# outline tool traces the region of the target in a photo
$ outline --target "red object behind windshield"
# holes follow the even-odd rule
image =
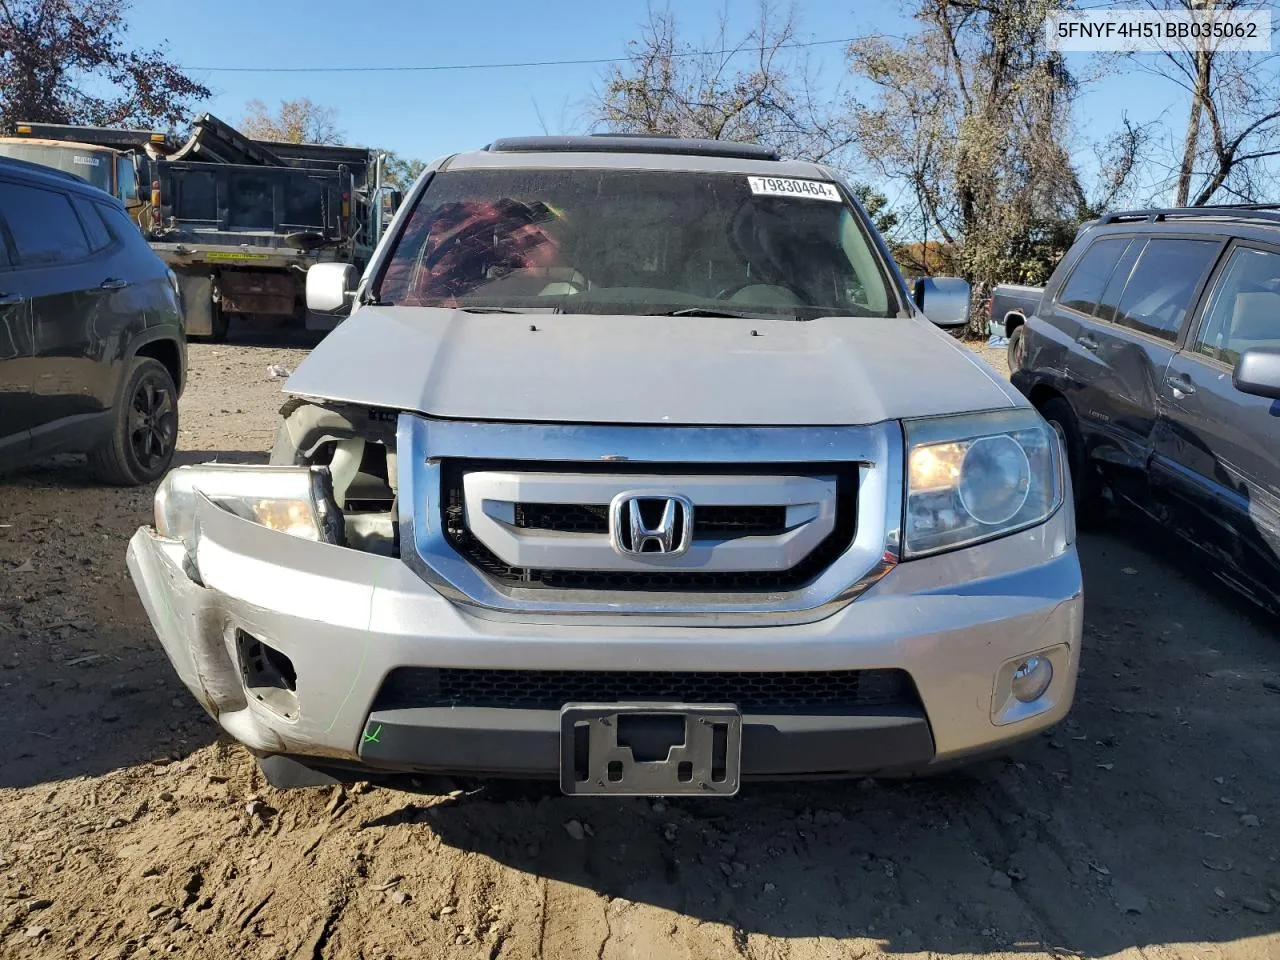
[[[506,198],[495,201],[458,201],[433,208],[420,205],[407,227],[401,246],[423,250],[416,262],[393,261],[382,284],[385,292],[404,291],[400,296],[391,295],[390,300],[407,305],[456,306],[456,298],[473,292],[478,287],[514,270],[555,266],[559,255],[559,243],[540,225],[555,220],[557,216],[542,203],[529,204]]]

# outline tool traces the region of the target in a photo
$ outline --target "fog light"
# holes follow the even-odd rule
[[[1046,657],[1032,656],[1018,664],[1012,676],[1011,688],[1014,696],[1019,702],[1030,703],[1043,695],[1051,683],[1053,675],[1052,665]]]

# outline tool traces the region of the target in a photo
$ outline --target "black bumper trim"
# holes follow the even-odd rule
[[[560,752],[558,711],[457,707],[425,707],[377,711],[369,715],[358,752],[363,763],[386,771],[422,771],[538,777],[558,777]],[[935,747],[925,714],[914,708],[886,708],[848,713],[743,715],[742,776],[751,779],[782,778],[807,775],[868,774],[883,771],[921,768],[934,759]]]

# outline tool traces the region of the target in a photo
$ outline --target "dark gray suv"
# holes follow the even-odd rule
[[[1065,434],[1080,516],[1086,517],[1108,498],[1136,507],[1207,552],[1216,574],[1271,609],[1280,609],[1280,213],[1261,207],[1224,207],[1115,213],[1085,227],[1051,278],[1037,312],[1026,324],[1026,348],[1011,380]]]
[[[105,482],[127,485],[156,481],[170,466],[178,435],[177,405],[185,374],[185,345],[176,279],[149,247],[119,201],[68,174],[16,160],[0,159],[0,471],[62,452],[88,453],[94,473]]]

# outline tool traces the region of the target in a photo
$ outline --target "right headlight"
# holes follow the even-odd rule
[[[211,464],[178,467],[169,472],[158,488],[154,503],[156,530],[161,536],[183,540],[194,550],[196,508],[201,497],[238,516],[274,530],[304,539],[342,545],[342,515],[333,499],[328,468],[318,467]]]
[[[1032,409],[906,421],[907,467],[903,557],[909,559],[996,538],[1043,522],[1062,505],[1064,487],[1062,450],[1057,432]]]

